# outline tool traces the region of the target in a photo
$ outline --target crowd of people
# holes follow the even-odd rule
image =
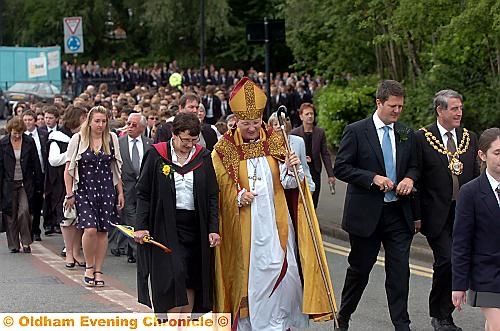
[[[62,62],[62,74],[63,90],[65,94],[77,97],[90,85],[97,87],[99,92],[109,93],[113,91],[130,91],[139,86],[148,89],[153,89],[180,84],[184,87],[194,91],[202,97],[206,94],[208,98],[217,93],[217,98],[208,110],[207,122],[230,113],[227,103],[228,93],[237,82],[244,76],[248,77],[263,89],[267,81],[264,73],[251,68],[247,70],[240,69],[228,70],[222,67],[217,69],[213,64],[204,69],[186,68],[180,68],[176,60],[169,63],[160,64],[156,63],[150,66],[141,66],[137,63],[131,64],[124,62],[118,63],[113,60],[109,66],[101,66],[96,60],[81,64]],[[320,88],[326,85],[326,81],[320,76],[313,77],[309,74],[300,75],[295,72],[277,72],[271,74],[271,82],[269,103],[274,111],[281,105],[286,106],[289,111],[293,126],[297,127],[300,123],[297,111],[302,103],[307,102],[311,103],[314,95]],[[215,113],[211,114],[212,108]]]
[[[500,267],[495,223],[500,219],[500,129],[488,129],[479,137],[461,126],[462,96],[454,90],[440,90],[434,97],[435,122],[415,132],[398,121],[404,107],[405,91],[399,81],[383,80],[377,90],[374,115],[346,126],[333,167],[327,150],[325,132],[315,125],[316,108],[304,97],[296,105],[296,119],[274,112],[267,120],[263,114],[269,103],[275,111],[287,96],[264,94],[259,75],[235,78],[227,85],[212,77],[208,85],[189,83],[184,72],[184,84],[164,87],[161,67],[146,70],[151,78],[158,68],[158,82],[134,82],[131,91],[109,91],[105,84],[97,88],[90,84],[67,106],[57,95],[53,104],[21,104],[7,124],[7,135],[0,140],[0,170],[2,207],[10,252],[30,253],[32,240],[41,240],[40,215],[43,209],[43,226],[47,235],[62,231],[66,250],[65,266],[70,269],[81,267],[84,286],[105,287],[104,264],[108,248],[114,256],[126,255],[128,263],[137,263],[138,300],[159,313],[179,313],[230,312],[239,330],[285,330],[292,327],[307,327],[310,320],[337,320],[336,330],[348,330],[382,244],[385,251],[386,291],[390,316],[395,330],[410,330],[408,307],[410,246],[415,233],[424,233],[435,258],[429,312],[434,330],[462,330],[453,322],[452,313],[466,301],[465,291],[472,290],[468,302],[484,311],[487,331],[500,328],[500,290],[495,275]],[[348,183],[342,226],[348,233],[351,249],[338,313],[316,217],[323,165],[332,186],[337,178]],[[116,228],[117,223],[133,227],[133,241]],[[109,72],[92,63],[93,71]],[[167,247],[147,244],[153,239]],[[280,90],[277,80],[270,91]],[[481,172],[477,156],[484,164]]]

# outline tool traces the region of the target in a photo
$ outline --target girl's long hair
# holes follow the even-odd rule
[[[90,143],[91,131],[91,127],[90,122],[91,124],[94,114],[99,113],[105,115],[107,120],[106,125],[103,132],[102,143],[103,150],[105,154],[109,155],[111,154],[110,147],[110,143],[111,139],[109,125],[110,116],[110,112],[106,108],[102,106],[96,106],[91,108],[87,116],[87,120],[81,125],[80,132],[82,144],[88,144],[91,148]]]

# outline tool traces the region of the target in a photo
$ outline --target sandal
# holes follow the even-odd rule
[[[105,284],[104,280],[96,280],[95,277],[96,274],[103,274],[103,272],[99,271],[94,271],[94,286],[99,287],[104,287],[105,285]]]
[[[79,267],[86,267],[86,263],[85,261],[81,262],[77,261],[79,260],[74,259],[74,264]]]
[[[65,265],[66,268],[69,269],[73,269],[75,266],[75,262],[67,262]]]
[[[88,276],[84,275],[83,282],[85,285],[86,286],[91,287],[95,286],[95,278],[91,277],[86,277]],[[95,267],[93,266],[88,266],[90,267],[85,267],[86,271],[88,269],[92,269]],[[95,272],[94,273],[95,275]]]

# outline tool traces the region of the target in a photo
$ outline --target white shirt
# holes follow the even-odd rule
[[[447,132],[451,132],[452,133],[456,148],[458,149],[458,148],[457,136],[455,128],[450,131],[446,130],[445,128],[441,126],[439,122],[437,122],[437,126],[443,142],[444,145],[447,149],[448,137],[446,134]]]
[[[195,210],[194,197],[194,180],[193,171],[191,171],[182,176],[176,172],[173,173],[175,183],[176,195],[176,209]],[[173,141],[172,138],[170,144],[171,148],[172,162],[177,165],[181,166],[178,160],[178,158],[173,147]],[[191,150],[185,163],[184,164],[188,163],[192,157],[196,148],[194,146]]]
[[[38,135],[38,131],[36,127],[35,127],[33,131],[25,131],[25,135],[26,134],[30,136],[34,139],[38,154],[42,171],[43,174],[44,172],[44,165],[42,153],[41,147],[42,148],[40,140],[40,138]]]
[[[373,119],[377,133],[379,140],[380,145],[382,148],[382,144],[384,132],[384,126],[388,126],[392,129],[390,131],[389,129],[389,134],[391,142],[392,147],[393,159],[394,164],[396,167],[396,145],[394,129],[394,123],[388,124],[383,123],[376,112],[375,112],[373,116]]]
[[[140,164],[141,166],[144,153],[144,151],[142,138],[140,135],[136,138],[133,138],[129,136],[128,135],[129,153],[131,161],[132,159],[132,150],[134,142],[133,141],[134,139],[138,139],[137,140],[136,144],[138,149],[139,155],[139,166]]]
[[[214,116],[213,111],[213,97],[209,95],[208,97],[207,95],[207,102],[206,117],[208,118],[212,118]]]
[[[496,191],[497,187],[499,187],[500,183],[500,182],[495,179],[489,172],[489,169],[486,169],[486,175],[491,186],[498,203],[500,208],[500,199]]]
[[[53,132],[53,131],[57,131],[57,124],[56,126],[51,128],[47,126],[47,130],[49,134]]]

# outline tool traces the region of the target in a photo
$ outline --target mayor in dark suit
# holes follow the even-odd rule
[[[421,221],[421,231],[426,237],[434,256],[432,288],[429,297],[429,308],[431,319],[431,323],[435,330],[443,331],[452,330],[461,330],[453,321],[452,314],[454,307],[451,300],[451,254],[452,232],[455,215],[456,198],[460,187],[479,175],[479,167],[476,161],[477,151],[477,138],[475,134],[460,126],[463,108],[461,95],[454,90],[443,90],[436,93],[434,100],[434,108],[437,118],[436,122],[416,132],[415,136],[420,179],[417,184],[418,192],[418,197],[416,205],[416,218]]]
[[[411,241],[415,230],[410,198],[418,173],[414,151],[413,132],[397,121],[402,112],[404,101],[404,89],[398,81],[386,80],[380,83],[376,95],[376,112],[370,117],[347,126],[344,131],[334,166],[334,173],[337,178],[348,183],[343,215],[342,228],[349,233],[351,250],[348,259],[349,264],[342,293],[341,304],[338,317],[340,330],[347,330],[350,318],[356,309],[369,278],[369,274],[377,258],[382,243],[385,250],[386,292],[391,320],[396,330],[409,330],[410,321],[407,309],[409,282],[409,254]]]
[[[144,133],[147,123],[145,117],[138,113],[133,113],[129,115],[127,123],[127,134],[119,138],[119,146],[123,161],[122,168],[122,180],[125,200],[125,204],[121,214],[121,218],[124,224],[135,227],[136,211],[136,193],[135,186],[140,173],[140,168],[143,157],[150,148],[153,143],[151,139],[146,137]],[[114,231],[116,235],[116,242],[113,242],[113,255],[121,255],[121,250],[127,246],[127,261],[130,263],[136,263],[136,251],[137,247],[135,241],[127,238],[122,234],[117,231]],[[117,253],[116,249],[120,250]]]
[[[458,310],[466,301],[466,290],[470,290],[467,302],[472,306],[480,307],[486,319],[485,330],[500,330],[500,279],[498,275],[500,270],[500,132],[500,128],[492,128],[484,131],[479,140],[479,156],[483,164],[484,172],[477,178],[464,185],[460,191],[457,203],[453,234],[452,255],[452,300],[454,305]]]

